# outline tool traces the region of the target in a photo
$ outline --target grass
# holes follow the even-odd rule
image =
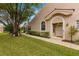
[[[76,56],[74,55],[78,56],[79,55],[79,51],[75,50],[62,46],[54,44],[47,42],[43,42],[45,41],[35,39],[30,37],[23,36],[17,37],[13,37],[6,33],[0,33],[0,55],[3,56]]]

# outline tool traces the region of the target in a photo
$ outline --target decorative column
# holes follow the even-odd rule
[[[65,41],[66,37],[66,24],[64,18],[63,20],[63,38]]]
[[[50,38],[53,38],[54,37],[53,28],[52,19],[50,22]]]

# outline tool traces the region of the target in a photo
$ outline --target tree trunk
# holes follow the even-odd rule
[[[15,37],[19,36],[20,31],[18,30],[20,30],[19,25],[16,21],[14,25],[13,24],[13,29],[12,36],[17,36]]]
[[[20,35],[18,34],[19,32],[19,28],[18,17],[18,4],[16,4],[16,8],[15,17],[15,34],[14,34],[16,37]]]
[[[15,33],[15,24],[13,24],[13,27],[12,30],[13,28],[12,32],[12,36],[16,36],[14,35]]]
[[[72,28],[71,31],[71,42],[73,42],[72,38],[73,34],[72,33]]]
[[[71,37],[71,42],[73,42],[72,38],[72,34]]]
[[[18,22],[15,22],[15,36],[19,36],[19,27]]]

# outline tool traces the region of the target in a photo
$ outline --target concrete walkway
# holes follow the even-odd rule
[[[79,45],[74,44],[66,42],[64,42],[59,38],[55,37],[51,39],[52,38],[46,38],[35,36],[23,33],[23,35],[34,38],[38,39],[52,43],[64,46],[70,48],[77,50],[79,50]]]

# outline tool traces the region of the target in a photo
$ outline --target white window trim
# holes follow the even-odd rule
[[[40,24],[40,32],[46,32],[46,22],[45,21],[41,21]],[[44,22],[45,22],[45,30],[41,30],[41,23]]]
[[[75,27],[78,31],[79,29],[78,27],[77,29],[77,19],[75,22]]]

